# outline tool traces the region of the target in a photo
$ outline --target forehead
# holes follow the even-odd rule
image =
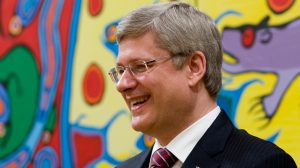
[[[127,64],[130,62],[138,60],[142,60],[149,59],[161,56],[166,56],[170,55],[168,51],[164,49],[158,47],[157,43],[155,41],[155,37],[153,33],[148,32],[148,33],[136,38],[126,38],[122,40],[119,44],[119,49],[117,61],[117,64]]]

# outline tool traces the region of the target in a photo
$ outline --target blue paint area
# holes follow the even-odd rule
[[[115,21],[109,24],[105,27],[104,34],[102,40],[103,43],[105,47],[111,51],[116,58],[118,54],[118,45],[115,39],[115,34],[113,38],[113,33],[112,35],[111,30],[116,28],[116,27],[120,21],[121,20],[116,20],[118,21]]]
[[[0,84],[0,100],[2,103],[2,111],[0,113],[0,123],[5,123],[7,122],[9,117],[10,111],[9,106],[10,108],[9,98],[7,93],[5,89],[1,83]]]
[[[137,148],[142,151],[147,149],[147,147],[144,140],[145,139],[145,135],[143,133],[138,139],[136,143]]]
[[[61,12],[63,1],[59,1],[55,7],[54,13],[49,14],[53,14],[53,22],[48,30],[47,27],[47,17],[50,12],[51,0],[45,0],[43,6],[41,9],[41,14],[39,20],[38,30],[39,44],[41,51],[41,64],[42,62],[41,71],[41,88],[39,93],[41,98],[39,105],[36,111],[36,120],[34,121],[32,130],[29,134],[24,144],[17,150],[8,157],[9,162],[15,162],[19,164],[18,166],[25,167],[28,165],[31,160],[33,152],[36,148],[41,136],[50,112],[51,112],[50,107],[52,107],[57,87],[59,75],[60,74],[61,56],[60,39],[55,36],[59,36],[59,31],[58,24]],[[39,1],[31,1],[20,1],[17,5],[17,14],[21,17],[23,25],[29,24],[32,20],[35,15],[37,10],[39,6]],[[48,50],[50,46],[48,42],[53,43],[54,47],[55,57],[55,65],[53,78],[53,82],[51,86],[47,86],[46,81],[48,76],[49,66],[48,57],[49,59]],[[53,41],[49,41],[46,36],[47,32],[53,34]],[[18,163],[20,159],[20,155],[26,153],[27,157],[24,158],[21,163]],[[2,164],[2,166],[0,162],[0,167],[5,166],[6,163]],[[48,99],[45,98],[47,94]]]
[[[241,16],[243,15],[239,12],[234,10],[228,10],[226,11],[221,14],[215,19],[215,23],[218,24],[219,24],[220,21],[225,17],[229,16],[230,15]]]
[[[30,149],[26,146],[24,145],[18,149],[13,155],[10,155],[4,159],[0,161],[0,166],[1,168],[4,167],[8,167],[8,165],[14,161],[18,166],[19,167],[25,168],[30,163],[26,161],[29,160],[30,160],[32,155],[32,149]],[[23,160],[21,160],[19,159],[20,155],[23,155]],[[25,161],[25,162],[23,161],[24,159]]]
[[[26,145],[30,150],[31,148],[33,152],[35,148],[38,143],[38,142],[40,139],[42,132],[43,129],[45,125],[45,123],[38,121],[36,121],[33,126],[32,130],[29,135],[25,143],[25,147]]]
[[[66,70],[64,87],[64,91],[62,95],[61,114],[61,124],[60,122],[61,129],[60,134],[61,150],[63,151],[61,157],[62,157],[62,161],[61,166],[69,168],[70,167],[74,167],[73,162],[74,164],[71,142],[71,134],[69,122],[70,110],[69,110],[71,91],[71,84],[72,78],[73,66],[75,47],[77,40],[77,36],[79,19],[81,6],[81,0],[77,0],[75,1],[74,2],[74,9],[72,15],[70,26],[69,42],[69,46],[67,51]]]
[[[37,154],[34,159],[34,167],[51,168],[57,167],[59,166],[58,161],[57,155],[54,149],[50,147],[47,146],[47,147],[42,148]]]
[[[275,143],[275,142],[280,134],[281,130],[280,130],[276,132],[268,138],[266,140],[270,142]]]
[[[222,88],[217,100],[218,105],[223,109],[224,109],[227,114],[236,127],[237,126],[236,121],[237,109],[243,93],[246,88],[251,85],[258,82],[259,83],[263,83],[263,81],[257,79],[253,79],[246,82],[240,87],[234,90],[226,90]],[[274,143],[278,137],[280,133],[280,131],[278,131],[276,132],[268,138],[266,140]],[[224,86],[232,82],[231,78],[224,78]]]
[[[63,1],[59,1],[55,7],[55,12],[53,13],[54,17],[53,18],[53,22],[50,29],[47,29],[47,18],[49,14],[52,1],[46,1],[42,8],[41,13],[39,29],[39,38],[42,60],[41,58],[42,66],[42,72],[40,97],[42,98],[39,104],[38,120],[43,121],[41,122],[46,122],[49,114],[49,110],[52,105],[55,95],[60,74],[62,51],[61,52],[59,33],[59,20],[63,3]],[[50,44],[53,44],[55,65],[54,69],[53,78],[53,82],[51,86],[47,86],[46,81],[49,76],[48,72],[49,70],[49,63],[48,59],[51,55],[48,55],[48,51],[51,46]],[[52,39],[48,39],[46,35],[50,33],[52,36],[53,41],[49,41]],[[48,95],[48,99],[45,100],[43,99],[45,94]]]
[[[106,161],[111,164],[116,165],[120,164],[122,160],[119,160],[111,155],[108,146],[108,136],[109,130],[119,117],[123,115],[125,115],[128,113],[124,110],[120,110],[110,119],[104,127],[100,128],[84,127],[79,124],[81,119],[85,118],[85,115],[81,115],[74,125],[72,126],[72,130],[76,130],[76,131],[81,133],[83,134],[100,135],[98,136],[102,137],[102,142],[103,152],[101,156],[97,159],[93,161],[90,162],[87,167],[95,167],[102,161]],[[122,140],[123,139],[120,139],[120,143]]]
[[[236,122],[237,109],[240,101],[240,99],[245,89],[250,85],[257,82],[261,83],[262,81],[255,79],[254,80],[250,80],[242,84],[242,86],[234,90],[226,90],[223,88],[222,88],[218,97],[217,100],[218,105],[223,109],[224,109],[227,114],[234,124],[235,126],[237,125]],[[225,81],[223,85],[224,86],[232,82],[230,78],[228,78],[223,81]]]
[[[16,10],[16,14],[19,16],[21,20],[23,25],[26,26],[30,24],[35,16],[40,6],[41,0],[19,0],[17,6]]]

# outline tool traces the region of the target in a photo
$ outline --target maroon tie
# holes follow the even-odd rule
[[[160,148],[154,152],[152,156],[152,158],[150,164],[150,168],[171,168],[175,163],[178,159],[169,151],[165,148]]]

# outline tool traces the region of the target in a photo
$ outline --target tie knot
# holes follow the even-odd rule
[[[168,150],[165,148],[160,148],[154,152],[152,156],[152,158],[150,164],[150,168],[169,168],[173,166],[178,159]]]

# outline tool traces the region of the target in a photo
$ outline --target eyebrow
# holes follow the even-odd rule
[[[127,62],[127,65],[138,60],[141,60],[137,58],[134,58],[128,61],[130,62]],[[116,62],[116,66],[123,66],[125,65],[119,62]]]
[[[146,62],[155,60],[155,59],[151,57],[149,58],[144,58],[146,59],[139,58],[135,58],[129,61],[129,63],[127,63],[127,65],[130,64],[134,63],[138,61],[145,61]],[[124,66],[126,65],[117,62],[116,65],[117,66]]]

